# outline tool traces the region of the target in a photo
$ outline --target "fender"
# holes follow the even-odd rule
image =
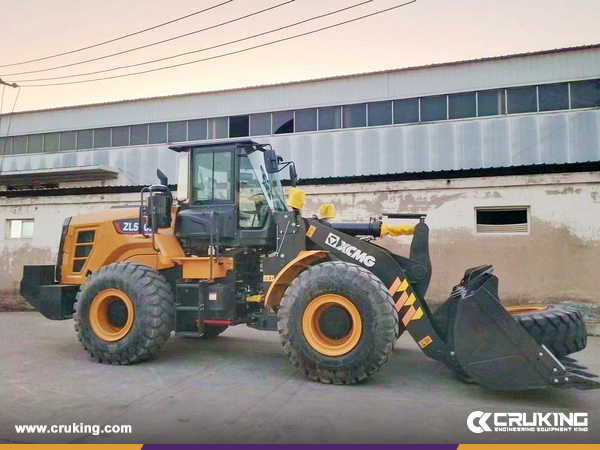
[[[326,251],[315,250],[311,251],[302,251],[279,272],[270,286],[265,296],[265,307],[271,307],[279,305],[286,289],[297,276],[308,267],[326,258],[330,253]]]

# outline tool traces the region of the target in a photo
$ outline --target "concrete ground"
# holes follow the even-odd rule
[[[51,322],[37,313],[0,313],[0,443],[383,443],[600,443],[600,391],[550,390],[510,393],[499,393],[457,381],[444,366],[425,357],[408,334],[402,337],[385,367],[365,384],[354,386],[332,386],[307,381],[295,371],[283,353],[276,333],[255,331],[242,326],[229,329],[216,340],[171,338],[156,360],[134,366],[108,366],[93,362],[77,341],[71,321]],[[466,426],[468,414],[477,410],[487,412],[589,412],[589,432],[471,433]],[[65,424],[132,425],[133,434],[16,434],[15,424]],[[587,349],[576,356],[595,373],[600,373],[600,338],[590,338]]]

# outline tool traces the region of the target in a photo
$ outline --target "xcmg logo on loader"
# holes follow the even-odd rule
[[[368,267],[372,267],[376,264],[376,259],[372,256],[345,242],[340,237],[330,233],[327,237],[325,243],[330,246],[339,251],[363,264]]]

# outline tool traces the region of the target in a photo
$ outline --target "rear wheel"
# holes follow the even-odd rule
[[[572,308],[542,305],[520,305],[504,307],[528,332],[537,343],[545,346],[558,358],[583,350],[587,343],[587,335],[585,323],[580,312]]]
[[[143,361],[157,354],[170,336],[174,314],[174,301],[171,289],[164,277],[155,270],[141,264],[135,263],[120,262],[103,267],[88,277],[77,296],[75,318],[75,329],[84,348],[92,357],[100,362],[115,364],[131,364]]]
[[[387,361],[398,332],[398,320],[393,301],[383,283],[370,272],[357,265],[343,262],[326,262],[308,268],[297,277],[286,291],[278,311],[278,329],[284,350],[294,365],[310,379],[326,383],[349,384],[364,381]]]

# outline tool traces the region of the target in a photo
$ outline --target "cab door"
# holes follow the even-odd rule
[[[177,225],[177,236],[183,238],[204,238],[209,240],[212,234],[213,240],[223,243],[235,240],[237,236],[237,218],[235,185],[236,187],[235,146],[231,145],[224,145],[220,146],[191,148],[191,175],[190,186],[191,192],[189,206],[179,213]]]

